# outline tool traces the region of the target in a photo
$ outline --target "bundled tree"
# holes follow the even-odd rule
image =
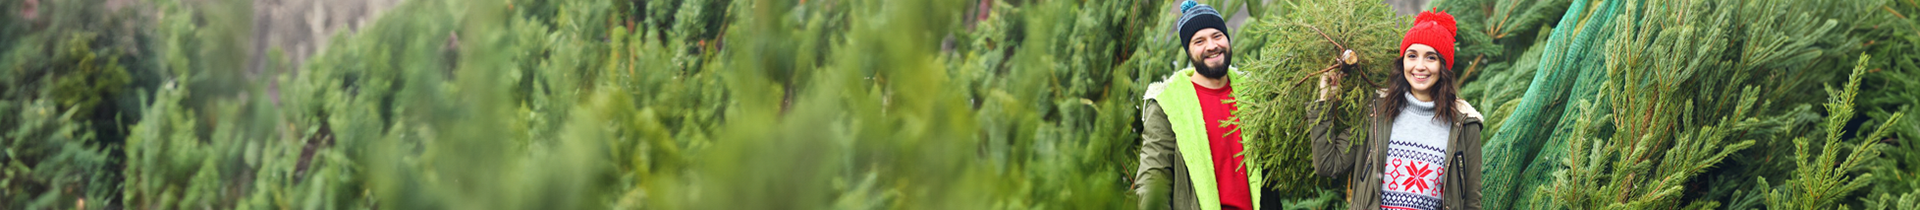
[[[1784,11],[1799,17],[1777,15],[1787,2],[1680,2],[1627,3],[1627,10],[1619,20],[1642,24],[1619,24],[1614,31],[1620,34],[1608,41],[1606,96],[1603,100],[1584,103],[1599,104],[1589,116],[1608,116],[1613,121],[1572,127],[1586,131],[1575,133],[1570,150],[1571,158],[1556,173],[1553,187],[1537,189],[1554,199],[1531,199],[1534,205],[1568,205],[1574,207],[1611,208],[1645,206],[1687,206],[1691,208],[1714,208],[1724,204],[1716,199],[1731,195],[1733,208],[1746,208],[1752,195],[1740,191],[1750,185],[1717,184],[1707,194],[1678,194],[1705,181],[1691,179],[1702,173],[1745,174],[1733,171],[1711,171],[1722,159],[1752,145],[1769,145],[1788,126],[1796,123],[1795,112],[1804,113],[1806,109],[1778,110],[1763,102],[1756,105],[1754,101],[1793,100],[1802,96],[1780,92],[1795,90],[1803,84],[1826,78],[1822,76],[1783,76],[1779,75],[1821,75],[1832,56],[1828,53],[1853,51],[1844,32],[1833,30],[1839,21],[1822,17],[1832,12],[1821,9],[1791,9]],[[1791,39],[1785,37],[1842,37],[1830,41]],[[1589,135],[1612,136],[1611,140],[1599,142]],[[1830,6],[1851,5],[1843,2],[1820,2]],[[1780,113],[1775,116],[1751,117],[1756,113]],[[1689,127],[1705,122],[1718,122],[1705,127]],[[1741,168],[1767,168],[1763,165],[1750,166],[1737,164]],[[1740,54],[1738,58],[1724,59],[1725,54]],[[1651,7],[1647,5],[1682,5],[1678,7]],[[1570,191],[1564,189],[1601,189],[1594,191]],[[1784,30],[1765,29],[1782,26],[1791,27]]]
[[[1559,13],[1558,9],[1536,10],[1532,8],[1555,8],[1555,2],[1533,2],[1444,1],[1435,4],[1465,13],[1462,25],[1485,27],[1481,30],[1462,30],[1462,55],[1470,55],[1478,49],[1497,46],[1505,52],[1526,51],[1517,59],[1488,56],[1488,72],[1462,87],[1464,95],[1471,100],[1478,98],[1492,99],[1478,104],[1489,106],[1489,125],[1496,134],[1488,140],[1487,187],[1489,208],[1497,208],[1516,203],[1524,207],[1531,199],[1532,186],[1546,185],[1552,178],[1551,172],[1562,169],[1560,157],[1565,157],[1568,139],[1580,137],[1571,134],[1580,116],[1590,116],[1586,111],[1613,112],[1612,107],[1600,106],[1590,110],[1566,109],[1566,103],[1586,100],[1596,104],[1610,104],[1597,94],[1602,83],[1609,80],[1600,63],[1620,58],[1600,49],[1597,45],[1616,45],[1604,39],[1615,36],[1629,36],[1610,27],[1599,27],[1614,21],[1588,21],[1592,19],[1633,19],[1612,17],[1607,10],[1620,10],[1620,2],[1586,1],[1570,3],[1561,21],[1553,28],[1540,28],[1539,37],[1531,40],[1510,36],[1526,31],[1506,25],[1535,23],[1532,18],[1544,13]],[[1722,25],[1691,23],[1650,26],[1659,29],[1708,27],[1722,29],[1697,33],[1722,34],[1727,47],[1712,50],[1760,59],[1729,59],[1727,66],[1737,71],[1708,70],[1692,77],[1733,78],[1737,80],[1706,80],[1700,83],[1684,83],[1687,87],[1708,93],[1684,95],[1712,108],[1695,110],[1688,118],[1694,122],[1715,122],[1738,103],[1725,96],[1741,95],[1738,83],[1750,83],[1749,78],[1780,78],[1758,93],[1762,101],[1802,101],[1821,96],[1791,90],[1807,89],[1808,85],[1833,78],[1825,66],[1847,60],[1838,55],[1858,51],[1862,38],[1854,37],[1843,27],[1831,26],[1832,22],[1848,23],[1867,19],[1843,14],[1866,12],[1858,9],[1875,2],[1833,1],[1797,1],[1793,2],[1741,2],[1702,7],[1698,11],[1725,12],[1734,20]],[[1810,121],[1798,115],[1770,114],[1736,136],[1758,138],[1785,131],[1777,126]],[[1735,180],[1769,173],[1748,171],[1776,167],[1760,166],[1770,162],[1760,161],[1748,164],[1742,160],[1739,166],[1720,174],[1745,174]],[[1751,184],[1733,183],[1715,186],[1714,193],[1687,195],[1719,199]],[[1764,104],[1755,108],[1755,113],[1789,113],[1794,111]],[[1476,34],[1505,34],[1490,42],[1475,38]],[[1772,146],[1762,151],[1742,152],[1737,155],[1777,154]],[[1529,87],[1525,98],[1518,98],[1516,85]],[[1825,37],[1816,39],[1788,39],[1784,37]],[[1543,30],[1571,32],[1563,36]],[[1597,132],[1604,136],[1614,130],[1604,129]],[[1770,145],[1777,141],[1759,141],[1759,145]],[[1540,124],[1516,124],[1508,122],[1536,122]],[[1493,187],[1508,185],[1524,186],[1519,188]],[[1776,26],[1789,30],[1770,30]],[[1702,185],[1698,181],[1685,185]]]
[[[1543,171],[1551,171],[1546,166],[1554,163],[1567,152],[1556,143],[1564,143],[1566,128],[1574,121],[1561,121],[1582,114],[1579,110],[1566,111],[1564,101],[1595,99],[1600,81],[1605,79],[1598,65],[1603,61],[1602,52],[1593,46],[1613,36],[1614,32],[1609,30],[1620,3],[1616,1],[1577,2],[1564,14],[1546,43],[1533,80],[1524,95],[1504,122],[1525,123],[1530,124],[1505,124],[1488,139],[1484,147],[1488,157],[1483,172],[1487,182],[1482,187],[1486,207],[1496,209],[1504,209],[1522,200],[1530,199],[1537,195],[1524,191],[1546,183],[1547,178]]]
[[[1716,61],[1717,51],[1689,50],[1677,46],[1697,46],[1701,49],[1725,49],[1727,39],[1718,30],[1656,30],[1636,27],[1635,21],[1648,21],[1660,25],[1698,24],[1704,26],[1725,24],[1730,10],[1720,10],[1716,13],[1687,13],[1679,11],[1703,11],[1711,5],[1700,2],[1683,2],[1681,7],[1648,7],[1652,5],[1670,5],[1674,2],[1650,2],[1646,4],[1608,2],[1623,9],[1616,26],[1608,28],[1619,35],[1605,41],[1608,47],[1602,52],[1610,58],[1605,61],[1606,80],[1600,92],[1606,93],[1604,100],[1578,100],[1585,115],[1569,118],[1576,121],[1566,148],[1547,148],[1572,154],[1563,162],[1567,168],[1556,170],[1552,186],[1529,189],[1552,197],[1535,197],[1529,201],[1533,207],[1634,209],[1685,205],[1689,208],[1715,208],[1719,203],[1707,202],[1690,203],[1681,199],[1684,183],[1734,152],[1752,145],[1752,140],[1724,143],[1729,137],[1741,131],[1736,124],[1747,120],[1758,96],[1755,89],[1748,87],[1740,94],[1739,103],[1731,112],[1716,110],[1697,111],[1691,107],[1714,101],[1684,101],[1700,87],[1686,84],[1721,79],[1713,70],[1725,68],[1726,62]],[[1688,117],[1695,114],[1722,116],[1713,126],[1693,127],[1698,121]],[[1611,136],[1606,141],[1593,136]]]

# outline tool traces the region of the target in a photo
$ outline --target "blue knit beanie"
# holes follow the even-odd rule
[[[1181,3],[1181,10],[1183,14],[1181,18],[1177,23],[1177,28],[1182,45],[1191,41],[1191,37],[1200,30],[1206,28],[1214,28],[1221,31],[1222,34],[1227,34],[1227,28],[1223,17],[1215,10],[1211,7],[1191,0],[1188,0]]]

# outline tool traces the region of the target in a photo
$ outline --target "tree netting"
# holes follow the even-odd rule
[[[1499,129],[1488,136],[1483,151],[1486,158],[1483,167],[1483,205],[1497,209],[1505,207],[1514,200],[1532,196],[1524,191],[1545,182],[1546,177],[1534,175],[1540,173],[1531,167],[1558,163],[1551,161],[1536,161],[1543,158],[1550,159],[1566,153],[1563,147],[1553,147],[1555,128],[1566,123],[1564,115],[1577,115],[1579,112],[1565,112],[1565,101],[1578,98],[1590,98],[1595,91],[1598,70],[1602,61],[1596,43],[1612,35],[1609,27],[1617,10],[1617,4],[1591,4],[1587,2],[1574,2],[1557,24],[1546,43],[1532,82],[1518,104]]]

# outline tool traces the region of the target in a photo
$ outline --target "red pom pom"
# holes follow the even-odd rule
[[[1450,37],[1457,34],[1457,30],[1456,23],[1452,15],[1442,12],[1427,11],[1421,13],[1416,16],[1415,25],[1425,24],[1430,22],[1444,28],[1449,33],[1448,36]]]
[[[1433,47],[1435,51],[1441,55],[1441,59],[1445,61],[1443,65],[1453,65],[1454,44],[1457,33],[1456,22],[1452,16],[1444,12],[1427,11],[1417,15],[1413,26],[1407,32],[1400,45],[1400,50],[1404,51],[1413,44],[1425,44]]]

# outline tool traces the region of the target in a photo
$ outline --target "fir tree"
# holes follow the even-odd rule
[[[116,208],[120,206],[116,200],[122,180],[114,169],[123,166],[120,146],[126,137],[129,123],[138,119],[142,88],[151,88],[154,82],[146,77],[154,74],[152,48],[145,40],[154,38],[151,27],[141,18],[150,13],[128,7],[109,7],[101,0],[0,2],[0,86],[0,117],[0,155],[0,209]]]
[[[0,114],[0,137],[7,150],[0,159],[0,208],[263,209],[607,208],[630,209],[853,209],[962,208],[973,209],[1122,208],[1134,203],[1127,190],[1135,163],[1138,111],[1145,86],[1186,65],[1171,31],[1176,15],[1167,1],[601,0],[475,2],[451,0],[406,1],[357,29],[341,32],[303,66],[286,66],[276,52],[249,52],[251,9],[245,2],[150,0],[152,8],[100,12],[99,0],[42,2],[32,11],[22,2],[0,3],[0,69]],[[1894,119],[1911,111],[1916,42],[1911,1],[1593,1],[1455,0],[1435,3],[1460,19],[1462,97],[1488,113],[1488,131],[1527,133],[1497,139],[1524,150],[1503,155],[1503,185],[1542,185],[1488,197],[1518,206],[1581,208],[1836,207],[1914,209],[1914,122]],[[1341,206],[1338,180],[1308,176],[1302,114],[1319,70],[1347,72],[1341,101],[1360,105],[1392,71],[1387,67],[1409,18],[1396,16],[1383,4],[1359,0],[1301,2],[1209,1],[1252,18],[1233,40],[1251,79],[1238,91],[1249,165],[1260,169],[1287,208],[1336,208]],[[1810,84],[1826,84],[1861,51],[1875,57],[1837,93],[1858,94],[1865,118],[1788,102],[1830,99]],[[1348,49],[1360,54],[1359,64],[1334,66],[1333,58]],[[1848,138],[1849,128],[1885,130],[1884,138]],[[1356,131],[1361,107],[1334,110]],[[1826,142],[1773,140],[1818,131]],[[264,57],[263,72],[241,72],[253,56]],[[1779,189],[1754,180],[1788,180]]]
[[[1279,198],[1317,200],[1311,202],[1325,202],[1341,200],[1326,191],[1337,191],[1342,187],[1338,179],[1314,176],[1310,164],[1310,141],[1305,134],[1312,122],[1304,122],[1308,103],[1313,101],[1316,85],[1309,81],[1325,72],[1338,71],[1347,75],[1340,86],[1344,89],[1338,100],[1347,106],[1328,110],[1342,121],[1337,123],[1358,134],[1355,138],[1365,138],[1367,106],[1377,95],[1374,91],[1381,88],[1395,69],[1390,66],[1398,54],[1396,46],[1412,19],[1396,15],[1386,4],[1355,0],[1345,1],[1293,2],[1274,5],[1275,14],[1251,19],[1248,26],[1236,35],[1236,55],[1243,56],[1243,68],[1248,72],[1248,81],[1235,81],[1235,97],[1239,108],[1235,115],[1249,150],[1243,153],[1250,168],[1264,171],[1265,185],[1282,192]],[[1346,64],[1335,59],[1348,49],[1355,53],[1360,63]]]
[[[1811,96],[1796,90],[1827,79],[1823,66],[1841,59],[1835,53],[1855,52],[1860,39],[1849,37],[1847,31],[1837,29],[1835,22],[1853,20],[1839,12],[1865,3],[1816,1],[1812,2],[1749,2],[1715,3],[1681,2],[1677,5],[1688,5],[1694,18],[1643,19],[1652,14],[1679,12],[1621,13],[1614,20],[1660,20],[1665,22],[1643,21],[1634,24],[1657,23],[1650,26],[1587,28],[1563,22],[1553,30],[1593,31],[1600,37],[1612,36],[1611,41],[1596,41],[1588,45],[1607,45],[1594,56],[1565,56],[1578,62],[1626,62],[1630,66],[1650,65],[1642,62],[1663,63],[1661,59],[1622,60],[1641,56],[1618,53],[1689,52],[1695,59],[1669,61],[1683,65],[1654,65],[1650,67],[1629,67],[1644,69],[1691,69],[1671,79],[1726,78],[1674,84],[1675,88],[1698,93],[1663,96],[1686,98],[1702,108],[1687,110],[1648,109],[1675,112],[1680,117],[1669,122],[1684,125],[1701,125],[1695,122],[1714,122],[1732,116],[1740,101],[1728,96],[1758,95],[1760,101],[1797,101]],[[1519,189],[1486,189],[1491,208],[1499,208],[1503,200],[1510,200],[1520,206],[1538,198],[1528,198],[1532,187],[1547,184],[1551,172],[1564,169],[1560,163],[1570,138],[1583,138],[1571,133],[1579,116],[1617,112],[1627,108],[1607,105],[1619,95],[1641,93],[1615,91],[1614,96],[1598,97],[1595,88],[1617,76],[1596,69],[1598,65],[1574,65],[1563,73],[1553,73],[1550,67],[1569,64],[1546,59],[1530,86],[1540,87],[1543,81],[1557,81],[1544,75],[1569,74],[1561,78],[1569,87],[1544,89],[1566,92],[1538,96],[1566,97],[1565,102],[1587,101],[1598,105],[1592,109],[1544,110],[1542,114],[1528,115],[1528,102],[1560,101],[1529,97],[1516,101],[1520,107],[1493,104],[1492,115],[1507,115],[1506,122],[1543,122],[1538,127],[1498,122],[1498,133],[1489,140],[1488,186],[1502,186],[1508,182],[1522,184]],[[1736,131],[1713,138],[1766,138],[1785,131],[1777,127],[1799,122],[1800,117],[1782,114],[1762,116],[1752,121],[1718,126]],[[1617,48],[1621,46],[1640,46],[1645,42],[1687,43],[1698,48],[1691,52],[1659,48]],[[1582,17],[1581,11],[1601,12],[1600,8],[1621,2],[1573,3],[1572,8],[1597,8],[1569,10],[1566,17]],[[1666,35],[1634,34],[1660,30],[1671,30],[1706,36],[1698,39],[1652,38]],[[1784,78],[1767,83],[1768,88],[1756,93],[1745,93],[1742,87],[1758,84],[1754,78]],[[1726,188],[1716,187],[1703,197],[1718,198],[1750,184],[1733,184]],[[1761,103],[1748,113],[1779,113],[1792,111]],[[1671,169],[1661,173],[1674,175],[1683,180],[1703,172]],[[1488,83],[1471,83],[1464,88],[1469,94],[1479,90],[1497,90]],[[1554,58],[1556,42],[1549,37],[1542,58]],[[1707,148],[1726,148],[1739,151],[1733,144],[1708,142]],[[1605,136],[1618,136],[1611,127],[1590,132]],[[1740,54],[1738,58],[1714,59],[1714,54]],[[1715,157],[1713,150],[1700,150],[1704,155],[1687,155],[1691,157]],[[1526,116],[1549,119],[1556,115],[1558,120],[1514,120]],[[1742,163],[1739,170],[1770,168]],[[1515,77],[1496,73],[1490,79],[1510,80]],[[1666,136],[1688,133],[1706,135],[1689,128]],[[1674,184],[1696,186],[1699,181],[1687,181]],[[1819,39],[1790,39],[1784,37],[1830,37]],[[1633,126],[1642,126],[1655,121],[1639,120]],[[1643,2],[1626,2],[1627,6],[1638,7]],[[1539,136],[1516,135],[1528,130]],[[1579,23],[1585,25],[1605,24],[1588,21]],[[1604,19],[1606,15],[1583,17]],[[1627,124],[1616,122],[1609,126],[1623,126]],[[1715,12],[1720,16],[1700,16]],[[1568,44],[1578,50],[1581,44]],[[1514,163],[1527,164],[1522,166],[1507,166]],[[1776,141],[1759,141],[1764,145]],[[1747,174],[1731,171],[1726,174]]]
[[[1487,0],[1445,0],[1432,2],[1436,9],[1448,12],[1458,18],[1459,33],[1456,58],[1464,58],[1451,67],[1462,71],[1461,80],[1460,98],[1468,101],[1485,114],[1483,121],[1487,134],[1500,130],[1506,117],[1511,114],[1534,76],[1544,44],[1551,33],[1550,27],[1555,25],[1572,1],[1509,1]]]

